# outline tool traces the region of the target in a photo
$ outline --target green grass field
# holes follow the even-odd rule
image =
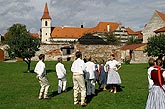
[[[149,65],[145,64],[138,64],[122,65],[122,67],[119,72],[122,80],[121,88],[122,90],[121,91],[116,93],[117,94],[110,93],[107,91],[100,91],[97,96],[95,96],[89,100],[87,101],[89,102],[87,106],[86,107],[82,107],[77,105],[73,105],[73,92],[72,85],[73,87],[72,78],[72,74],[70,70],[71,64],[72,62],[66,61],[68,62],[64,62],[65,66],[67,70],[67,89],[68,91],[59,95],[57,93],[57,78],[55,72],[55,66],[56,62],[51,61],[53,62],[46,62],[46,67],[48,75],[48,79],[51,86],[49,89],[49,95],[52,95],[51,99],[47,100],[38,100],[38,94],[40,87],[38,82],[35,77],[35,73],[26,73],[27,67],[26,63],[22,62],[15,62],[11,63],[1,62],[0,65],[0,109],[79,109],[83,108],[88,109],[144,109],[148,93],[147,67]],[[32,62],[31,67],[32,72],[37,62]],[[97,90],[97,85],[96,88]]]

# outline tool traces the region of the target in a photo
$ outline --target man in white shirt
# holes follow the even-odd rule
[[[81,106],[86,106],[87,104],[85,103],[86,93],[86,88],[84,78],[83,74],[84,75],[85,68],[85,64],[83,60],[82,59],[82,55],[80,51],[77,51],[75,55],[76,55],[76,60],[72,63],[71,70],[73,73],[73,79],[74,89],[73,87],[74,91],[74,104],[79,104],[78,97],[78,93],[81,92]]]
[[[86,74],[87,88],[87,95],[92,95],[90,94],[95,95],[95,65],[92,61],[91,63],[91,58],[90,56],[88,60],[87,58],[87,62],[85,63],[86,67],[86,71],[85,76]]]
[[[37,75],[36,77],[38,80],[40,84],[41,88],[40,87],[39,99],[43,99],[42,98],[46,99],[50,98],[48,96],[48,92],[49,86],[50,86],[48,81],[46,77],[46,70],[44,61],[45,57],[45,55],[44,54],[40,54],[39,57],[39,61],[36,65],[34,71]]]
[[[61,93],[61,89],[63,92],[66,91],[66,81],[67,83],[65,76],[66,74],[66,70],[63,64],[62,63],[62,59],[60,56],[58,59],[58,63],[56,65],[56,71],[58,79],[58,93]]]

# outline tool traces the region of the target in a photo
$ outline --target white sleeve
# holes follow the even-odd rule
[[[162,75],[165,80],[165,70],[162,74]]]
[[[66,70],[63,64],[62,63],[62,67],[61,65],[63,73],[66,74]]]

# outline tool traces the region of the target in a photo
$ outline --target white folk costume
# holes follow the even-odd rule
[[[149,93],[146,105],[146,109],[165,109],[165,87],[164,83],[165,75],[165,71],[160,68],[160,66],[156,66],[156,70],[152,70],[151,73],[151,79],[152,79],[154,84],[153,85],[150,90]]]
[[[58,62],[56,65],[56,71],[58,79],[58,93],[61,93],[61,91],[66,91],[66,82],[67,82],[65,77],[66,73],[66,70],[64,66],[61,62]]]
[[[87,84],[87,95],[91,95],[91,94],[95,95],[95,64],[93,62],[89,61],[85,63],[86,68],[85,72],[87,73],[85,73]]]
[[[156,68],[152,67],[149,67],[151,68],[148,68],[147,75],[148,73],[148,78],[149,86],[148,84],[149,92],[150,90],[153,85],[154,84],[152,79],[151,78],[151,71]]]
[[[48,90],[49,86],[50,86],[46,76],[46,71],[45,64],[41,59],[36,65],[35,70],[34,68],[34,72],[38,75],[36,76],[39,81],[41,87],[39,95],[39,99],[42,99],[44,96],[44,98],[48,98]]]
[[[84,78],[85,64],[83,60],[79,58],[78,58],[72,63],[71,70],[73,73],[73,79],[74,89],[73,87],[74,91],[74,104],[77,104],[78,102],[78,93],[81,92],[81,104],[82,106],[85,102],[86,94],[86,88]]]
[[[114,60],[111,60],[106,62],[106,66],[108,66],[109,70],[108,71],[107,84],[121,84],[121,81],[119,73],[116,71],[118,66],[122,66],[121,65],[118,61]]]

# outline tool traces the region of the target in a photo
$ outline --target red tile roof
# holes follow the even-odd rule
[[[91,33],[106,32],[108,32],[107,27],[108,24],[110,28],[110,32],[112,32],[116,30],[119,26],[119,23],[111,22],[100,22],[96,27],[92,28],[85,28],[69,27],[56,27],[52,28],[52,31],[51,36],[54,38],[79,38],[83,36],[84,34]]]
[[[138,34],[138,38],[140,39],[144,38],[143,37],[142,31],[137,31],[136,33]]]
[[[163,21],[165,21],[165,14],[162,13],[156,10],[156,13],[160,16]]]
[[[165,32],[165,27],[161,27],[163,28],[160,28],[154,31],[156,33]]]
[[[110,32],[112,32],[116,30],[119,26],[121,24],[114,22],[99,22],[99,24],[95,27],[97,28],[97,32],[107,32],[108,31],[107,28],[108,24],[110,27]]]
[[[122,46],[120,49],[123,50],[133,50],[142,46],[145,45],[144,43],[142,44],[135,44]]]
[[[51,16],[50,18],[49,13],[47,4],[46,2],[43,15],[41,19],[51,19]]]
[[[31,33],[31,37],[32,36],[36,38],[39,38],[39,34],[37,33]]]
[[[85,31],[86,31],[90,28],[82,28],[68,27],[54,27],[53,32],[52,30],[51,36],[54,38],[78,38],[82,37],[85,33]]]
[[[125,28],[129,35],[137,35],[137,33],[133,31],[133,30],[128,27],[129,28]]]

